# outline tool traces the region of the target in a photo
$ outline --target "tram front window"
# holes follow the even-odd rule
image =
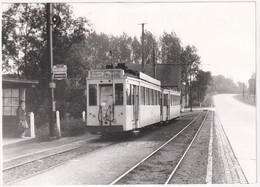
[[[90,84],[89,87],[89,106],[96,106],[97,104],[97,85],[95,84]]]
[[[100,90],[100,103],[102,107],[108,108],[108,107],[113,105],[113,89],[112,85],[101,85]]]

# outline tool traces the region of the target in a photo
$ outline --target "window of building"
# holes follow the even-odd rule
[[[123,84],[121,83],[117,84],[115,84],[115,105],[123,105]]]
[[[3,115],[8,116],[15,116],[17,115],[16,112],[19,105],[19,89],[10,88],[8,89],[4,89],[2,90],[3,102]]]

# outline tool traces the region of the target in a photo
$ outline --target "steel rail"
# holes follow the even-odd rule
[[[125,176],[140,165],[142,163],[148,159],[156,153],[165,146],[173,140],[181,133],[193,123],[202,113],[202,111],[195,117],[197,118],[195,118],[187,125],[179,132],[174,136],[171,138],[158,148],[143,159],[140,161],[138,163],[128,170],[123,174],[117,178],[112,182],[108,185],[113,185],[115,184]]]
[[[95,137],[91,138],[85,139],[77,141],[76,141],[72,143],[62,145],[58,147],[53,147],[48,149],[42,150],[36,152],[30,153],[16,157],[6,160],[3,160],[3,163],[5,163],[9,162],[23,158],[34,155],[42,153],[49,151],[55,150],[55,149],[68,146],[79,143],[86,141],[88,141],[96,139],[98,137]]]
[[[42,170],[40,170],[32,174],[30,174],[28,175],[15,180],[5,183],[5,185],[11,185],[18,182],[23,180],[37,175],[42,173],[46,171],[48,171],[59,166],[64,165],[62,164],[67,163],[71,161],[71,159],[63,161],[62,162],[54,165],[50,167],[46,168]],[[51,157],[52,156],[58,155],[62,153],[68,152],[74,150],[78,148],[86,147],[86,145],[84,146],[79,146],[73,149],[64,151],[62,152],[61,150],[61,152],[50,155],[47,156],[39,159],[35,159],[34,161],[30,161],[25,164],[22,164],[18,166],[13,166],[15,167],[9,169],[13,169],[23,165],[29,164],[30,162],[34,162]],[[99,149],[88,152],[86,153],[91,153],[100,149],[102,148],[97,148]],[[114,144],[116,143],[112,143],[106,146],[106,147]],[[3,169],[2,174],[4,171]]]
[[[52,153],[48,155],[39,157],[39,158],[32,159],[28,161],[17,164],[6,168],[3,168],[2,172],[19,167],[33,162],[44,159],[49,158],[49,157],[64,153],[75,150],[79,148],[86,147],[86,145],[80,145],[82,146],[77,146],[72,148],[68,148],[64,150],[59,151],[54,153]],[[28,154],[18,157],[13,158],[6,161],[4,161],[4,163],[9,162],[15,161],[16,160],[25,158],[31,156],[35,156],[41,153],[42,153],[54,150],[62,147],[69,146],[86,141],[86,142],[97,138],[89,138],[89,139],[77,141],[77,142],[72,143],[60,146],[61,147],[52,148],[36,152]]]
[[[200,131],[202,127],[205,122],[206,119],[208,115],[208,110],[200,126],[192,140],[187,148],[179,161],[170,175],[165,183],[165,185],[169,184],[170,181],[175,173],[179,167],[179,166],[182,162],[187,153],[195,140]]]

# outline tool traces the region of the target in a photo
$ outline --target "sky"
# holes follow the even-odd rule
[[[169,33],[174,32],[180,39],[183,46],[192,45],[196,47],[198,55],[201,57],[201,68],[205,71],[211,71],[213,75],[223,75],[234,80],[235,82],[239,81],[247,83],[256,67],[256,6],[254,2],[204,2],[191,2],[193,1],[179,2],[167,1],[167,3],[160,3],[151,2],[141,3],[83,3],[70,3],[73,7],[75,17],[84,16],[91,22],[95,31],[99,33],[101,32],[114,35],[120,35],[124,32],[131,36],[136,36],[139,40],[141,36],[141,27],[140,23],[145,23],[145,30],[149,31],[158,38],[165,32]]]

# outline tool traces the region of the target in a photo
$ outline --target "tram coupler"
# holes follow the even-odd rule
[[[136,135],[140,134],[140,130],[136,129],[134,129],[133,131],[132,129],[132,133],[134,136],[138,136]]]

